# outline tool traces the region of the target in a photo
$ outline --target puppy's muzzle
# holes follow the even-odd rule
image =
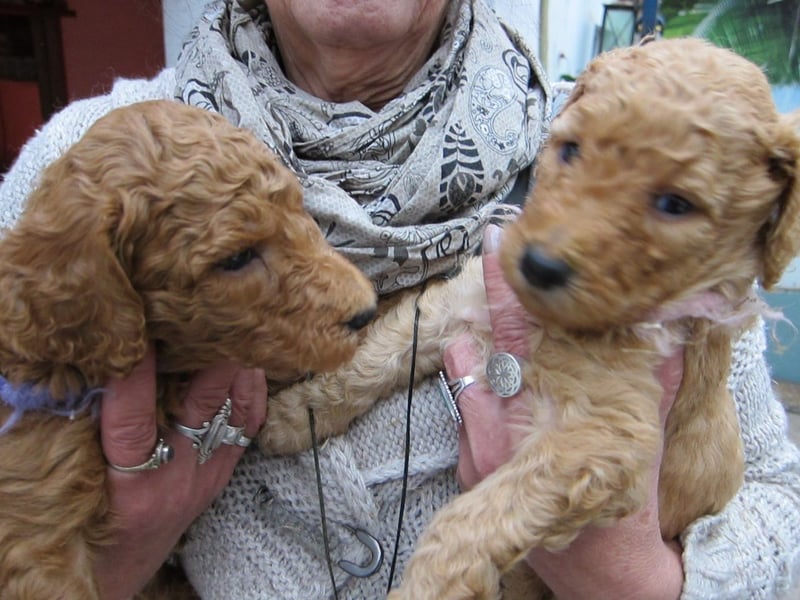
[[[373,307],[358,313],[346,323],[346,326],[353,331],[358,331],[362,329],[372,321],[376,314],[376,308]]]
[[[546,290],[558,287],[563,287],[568,281],[573,272],[570,266],[563,260],[550,256],[541,248],[537,246],[527,246],[520,259],[519,269],[528,283],[535,288]]]

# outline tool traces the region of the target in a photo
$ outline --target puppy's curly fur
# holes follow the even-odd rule
[[[17,225],[0,239],[0,371],[10,383],[35,385],[54,399],[101,388],[111,377],[126,377],[152,341],[158,349],[161,426],[180,400],[175,382],[190,372],[223,361],[263,368],[269,381],[290,382],[306,373],[334,368],[350,357],[358,344],[358,330],[375,307],[375,293],[367,278],[326,244],[314,220],[303,211],[300,183],[250,133],[232,126],[221,116],[174,102],[154,101],[117,109],[96,122],[82,138],[46,170]],[[45,412],[28,411],[0,440],[0,594],[5,599],[97,598],[91,563],[114,527],[104,483],[107,467],[100,447],[97,421],[88,413],[68,419]],[[9,417],[12,409],[0,401],[0,423]]]
[[[756,66],[727,50],[689,39],[654,42],[601,55],[581,75],[538,161],[536,189],[519,219],[507,228],[500,254],[506,279],[540,326],[531,340],[531,357],[523,375],[533,398],[527,432],[508,463],[439,512],[419,543],[393,600],[498,599],[501,578],[533,548],[564,549],[587,525],[608,525],[640,509],[646,501],[652,464],[664,442],[659,491],[660,522],[665,539],[673,538],[697,517],[721,510],[742,482],[743,456],[735,408],[726,388],[732,341],[752,321],[760,306],[751,295],[754,278],[770,288],[798,250],[800,242],[800,188],[798,177],[800,113],[782,117],[775,112],[767,80]],[[315,408],[320,433],[335,434],[375,399],[405,385],[416,292],[385,307],[350,364],[275,396],[261,445],[269,453],[298,449],[304,441],[282,422],[299,420],[308,402]],[[467,331],[484,338],[487,354],[491,346],[485,322],[473,318],[485,304],[480,260],[471,260],[456,279],[431,286],[418,298],[421,314],[416,376],[421,379],[441,368],[442,346]],[[662,439],[656,366],[679,344],[685,345],[684,378]]]

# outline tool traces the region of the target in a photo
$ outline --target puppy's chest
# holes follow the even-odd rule
[[[583,336],[579,337],[543,331],[533,343],[530,359],[524,373],[527,386],[531,389],[534,418],[554,426],[577,415],[589,416],[620,408],[632,397],[640,397],[657,405],[661,392],[655,377],[656,368],[665,355],[657,345],[631,334],[599,337]]]

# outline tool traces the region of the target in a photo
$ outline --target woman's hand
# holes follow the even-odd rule
[[[683,577],[680,548],[677,541],[662,541],[658,520],[657,491],[660,454],[653,466],[650,500],[643,510],[607,528],[587,528],[564,552],[552,553],[538,548],[529,554],[528,563],[561,600],[591,598],[601,599],[646,598],[679,598]],[[525,390],[505,401],[478,385],[471,385],[459,395],[459,405],[464,422],[459,434],[460,453],[458,467],[459,482],[466,489],[470,489],[509,459],[522,432],[514,423],[524,422],[530,415]],[[497,255],[500,231],[490,226],[484,242],[484,276],[493,331],[494,351],[505,351],[524,357],[528,355],[528,320],[525,312],[503,278]],[[681,350],[663,363],[658,376],[664,390],[660,410],[663,424],[675,398],[682,376],[683,355]],[[448,376],[454,378],[469,373],[479,360],[468,338],[460,338],[446,349],[444,360]]]
[[[197,464],[197,452],[188,438],[172,430],[159,432],[156,426],[155,352],[151,349],[129,377],[123,380],[112,380],[107,384],[101,407],[101,437],[104,454],[109,463],[125,466],[138,465],[148,460],[160,436],[175,449],[174,459],[155,470],[127,473],[107,468],[107,481],[114,527],[112,545],[103,548],[95,563],[95,574],[103,598],[127,598],[140,590],[155,573],[193,520],[202,513],[229,481],[235,465],[244,452],[243,447],[221,445],[204,464]],[[188,394],[176,419],[179,423],[195,428],[212,419],[228,397],[232,399],[232,412],[228,422],[233,426],[245,426],[244,434],[252,438],[264,422],[266,415],[266,382],[262,370],[244,370],[229,364],[223,364],[198,372],[189,384]]]

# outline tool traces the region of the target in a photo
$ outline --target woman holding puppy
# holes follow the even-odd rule
[[[384,295],[451,271],[483,241],[486,288],[491,303],[495,349],[524,355],[526,334],[522,312],[502,280],[496,257],[499,231],[487,225],[502,203],[520,203],[527,192],[529,171],[558,102],[535,57],[513,30],[500,22],[483,0],[277,0],[224,2],[210,4],[184,48],[177,65],[149,81],[119,81],[109,95],[75,103],[54,118],[26,147],[0,190],[2,225],[12,225],[42,168],[79,137],[92,122],[116,106],[154,98],[172,98],[219,112],[237,125],[251,129],[297,173],[304,187],[306,205],[333,243],[362,268]],[[234,445],[220,444],[206,463],[198,464],[191,440],[181,431],[163,432],[176,458],[152,471],[120,472],[148,461],[158,437],[155,424],[155,353],[151,353],[128,379],[109,382],[102,404],[102,440],[109,467],[112,501],[120,523],[114,542],[97,560],[96,573],[104,598],[127,598],[141,589],[188,530],[179,559],[202,598],[379,598],[385,596],[397,544],[396,582],[418,537],[433,513],[461,490],[473,486],[509,457],[514,422],[523,402],[506,403],[471,386],[458,397],[464,421],[457,434],[433,380],[417,386],[412,421],[411,481],[403,499],[405,392],[378,404],[344,435],[325,444],[319,456],[327,513],[327,536],[336,541],[327,560],[321,531],[312,453],[272,459]],[[559,598],[771,598],[787,587],[800,553],[800,456],[785,435],[785,418],[772,393],[763,356],[763,333],[753,330],[736,345],[730,386],[736,396],[748,463],[747,483],[723,513],[692,525],[677,541],[660,539],[655,493],[646,509],[608,529],[588,529],[563,553],[532,552],[527,561]],[[268,402],[262,372],[221,365],[195,375],[179,423],[196,430],[213,419],[229,396],[233,402],[228,423],[252,438],[263,422]],[[444,359],[450,378],[466,375],[477,361],[467,339],[450,347]],[[664,419],[681,381],[680,355],[662,365]],[[388,558],[370,574],[339,563],[368,564],[373,542]],[[402,500],[406,505],[403,533],[394,540]]]

